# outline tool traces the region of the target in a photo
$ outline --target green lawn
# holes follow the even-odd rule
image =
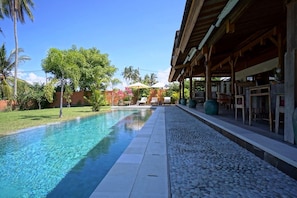
[[[74,119],[78,117],[84,117],[89,116],[108,111],[110,110],[110,107],[101,107],[101,110],[98,112],[92,112],[91,107],[90,106],[86,107],[69,107],[71,108],[63,107],[63,117],[59,119],[59,108],[54,108],[38,110],[17,111],[7,112],[0,112],[0,136],[11,134],[18,130],[30,127],[42,125],[52,123],[64,121]]]

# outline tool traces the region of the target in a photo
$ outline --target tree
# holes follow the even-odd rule
[[[50,103],[54,102],[53,101],[53,96],[56,91],[55,90],[55,86],[54,86],[57,82],[58,80],[54,78],[55,79],[51,79],[44,87],[44,93],[46,100]]]
[[[133,66],[128,66],[130,67],[125,67],[123,72],[122,73],[123,78],[127,81],[128,84],[136,82],[141,81],[140,74],[138,69],[134,69]]]
[[[90,97],[88,97],[84,96],[84,99],[88,101],[92,106],[92,111],[100,111],[100,106],[104,105],[105,104],[104,95],[103,96],[101,89],[100,91],[96,85],[100,85],[101,84],[100,79],[97,79],[97,82],[92,85],[91,87],[91,91],[92,93]]]
[[[14,56],[16,52],[16,50],[11,51],[11,52],[7,58],[7,55],[5,45],[3,44],[0,49],[0,78],[2,90],[1,91],[2,97],[5,97],[10,98],[10,90],[11,88],[8,82],[7,81],[7,77],[11,75],[11,71],[13,68],[15,64]],[[20,55],[22,56],[18,56],[19,61],[31,60],[30,59],[29,57],[25,55]],[[24,51],[22,48],[19,48],[18,52],[21,53]],[[5,93],[4,91],[5,89]]]
[[[38,106],[38,109],[41,109],[41,103],[46,100],[45,95],[44,89],[44,85],[41,85],[37,83],[33,83],[35,84],[32,87],[32,96],[31,94],[32,99],[33,99],[37,102]]]
[[[67,84],[66,83],[65,88],[64,97],[67,103],[67,106],[70,107],[70,103],[72,102],[71,97],[73,93],[73,90],[71,86]]]
[[[20,110],[24,110],[29,108],[28,104],[32,98],[33,92],[32,85],[23,80],[18,80],[19,88],[19,93],[16,98],[17,104]]]
[[[110,82],[112,77],[116,71],[117,69],[112,65],[110,65],[110,62],[107,54],[101,54],[99,50],[95,48],[86,49],[82,48],[81,47],[78,51],[74,45],[71,50],[76,51],[76,52],[81,54],[83,58],[79,60],[79,66],[81,74],[80,83],[79,81],[79,86],[81,90],[91,90],[91,86],[95,83],[98,83],[97,79],[101,78],[100,85],[95,85],[100,89],[106,89]]]
[[[148,85],[152,85],[157,83],[157,75],[155,73],[151,73],[150,76],[150,84]]]
[[[156,81],[157,77],[156,74],[152,73],[150,75],[146,74],[143,81],[144,84],[147,84],[151,86],[156,83],[157,83],[157,79]]]
[[[18,68],[17,70],[18,64],[18,59],[19,61],[18,54],[19,54],[18,49],[18,43],[17,26],[17,22],[20,21],[21,23],[25,23],[25,15],[23,14],[27,14],[29,18],[33,21],[33,15],[30,9],[34,7],[34,4],[32,0],[2,0],[2,13],[9,17],[13,20],[14,31],[15,47],[16,52],[15,53],[15,60],[14,69],[15,67],[14,76],[14,96],[16,99],[17,93],[17,76]]]
[[[61,87],[60,108],[60,112],[59,117],[62,118],[63,98],[64,84],[67,79],[72,83],[74,88],[77,88],[78,86],[79,81],[80,77],[80,70],[78,65],[81,61],[82,58],[80,54],[75,51],[71,50],[65,51],[59,50],[55,48],[51,48],[48,52],[47,56],[42,62],[42,66],[44,71],[48,73],[52,73],[55,77],[55,78],[59,79]]]

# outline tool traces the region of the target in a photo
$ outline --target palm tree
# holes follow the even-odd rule
[[[34,7],[34,4],[32,0],[2,0],[2,5],[1,12],[2,12],[7,16],[11,18],[12,18],[14,27],[15,51],[16,49],[15,56],[15,62],[14,69],[15,67],[14,76],[14,96],[16,99],[17,93],[17,74],[18,68],[17,70],[18,64],[18,45],[17,26],[17,22],[20,21],[21,23],[25,23],[25,19],[24,14],[26,13],[31,20],[32,22],[33,20],[33,15],[30,9]]]
[[[12,69],[14,65],[14,62],[12,62],[12,55],[14,54],[10,54],[10,55],[7,59],[6,54],[6,49],[4,44],[3,44],[0,49],[0,78],[1,80],[5,80],[7,77],[8,76],[9,76]]]
[[[1,98],[3,99],[4,97],[9,98],[11,98],[12,89],[7,81],[7,78],[10,74],[14,64],[12,61],[12,58],[13,54],[11,54],[7,59],[6,54],[6,49],[4,43],[0,49],[0,73],[1,91]]]
[[[157,78],[157,75],[155,73],[151,73],[150,76],[150,85],[156,84],[157,83],[157,79],[156,81]]]
[[[14,58],[13,57],[15,56],[16,50],[14,50],[10,53],[8,57],[7,56],[5,45],[3,44],[0,49],[0,79],[2,86],[3,90],[7,90],[6,91],[10,90],[9,84],[7,82],[7,77],[11,75],[11,71],[13,68],[15,64]],[[28,56],[22,55],[18,57],[18,61],[21,61],[30,60],[30,58]],[[24,51],[22,48],[18,48],[18,53],[20,53]],[[1,93],[8,97],[9,95],[8,91],[7,93]]]
[[[132,82],[136,82],[141,81],[140,72],[139,74],[139,69],[134,69],[133,66],[128,66],[130,67],[126,67],[124,68],[124,72],[122,72],[122,74],[124,78],[127,82],[129,84],[132,80]]]
[[[133,75],[133,69],[134,71],[133,66],[128,66],[130,67],[126,67],[124,68],[124,72],[122,72],[122,74],[124,78],[127,82],[128,83],[130,83],[131,79],[132,81]]]

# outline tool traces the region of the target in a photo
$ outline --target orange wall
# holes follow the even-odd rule
[[[71,101],[71,106],[81,106],[88,105],[88,102],[84,100],[84,95],[88,95],[92,93],[88,92],[85,92],[81,91],[82,92],[74,92],[72,96],[71,97],[72,103]],[[120,98],[117,91],[106,91],[105,94],[107,104],[110,105],[112,104],[112,97],[113,99],[113,103],[114,105],[118,105]],[[164,90],[158,89],[160,90],[152,89],[150,91],[150,95],[147,97],[149,102],[152,99],[150,98],[158,96],[159,100],[162,101],[163,97],[162,98],[162,94]],[[61,92],[56,92],[55,94],[54,101],[51,105],[50,103],[50,107],[59,107],[60,105],[60,96]],[[0,100],[0,111],[3,111],[7,109],[7,105],[8,101],[6,100]],[[67,106],[67,103],[65,99],[63,99],[63,106]]]
[[[89,92],[84,92],[80,91],[82,92],[74,92],[71,97],[71,106],[81,106],[88,105],[88,103],[89,102],[85,101],[84,97],[85,93],[87,95],[91,93]],[[59,107],[60,105],[60,100],[61,92],[57,92],[55,93],[54,102],[50,104],[50,107]],[[67,106],[67,103],[65,99],[63,97],[63,106]]]
[[[0,100],[0,111],[5,111],[7,109],[9,102],[9,100]],[[12,100],[12,108],[15,108],[15,105],[13,104],[15,104]]]

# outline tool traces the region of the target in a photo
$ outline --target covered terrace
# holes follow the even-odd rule
[[[197,77],[203,77],[205,80],[205,102],[216,97],[212,92],[212,77],[230,77],[230,87],[231,109],[234,114],[236,88],[236,84],[242,83],[250,81],[255,83],[254,86],[245,89],[244,94],[246,98],[245,107],[243,110],[247,112],[248,121],[247,124],[252,125],[257,113],[253,103],[261,103],[269,113],[268,117],[269,129],[271,133],[275,132],[276,104],[280,102],[276,98],[281,96],[285,105],[280,112],[284,113],[284,125],[283,140],[294,145],[294,134],[292,118],[295,109],[297,105],[297,38],[297,28],[296,24],[297,16],[297,0],[187,0],[186,3],[180,29],[176,33],[172,54],[171,63],[171,70],[169,76],[169,82],[179,81],[180,85],[180,98],[184,98],[184,80],[190,79],[190,100],[195,100],[195,90],[193,87],[193,79]],[[268,90],[263,92],[262,87]]]

